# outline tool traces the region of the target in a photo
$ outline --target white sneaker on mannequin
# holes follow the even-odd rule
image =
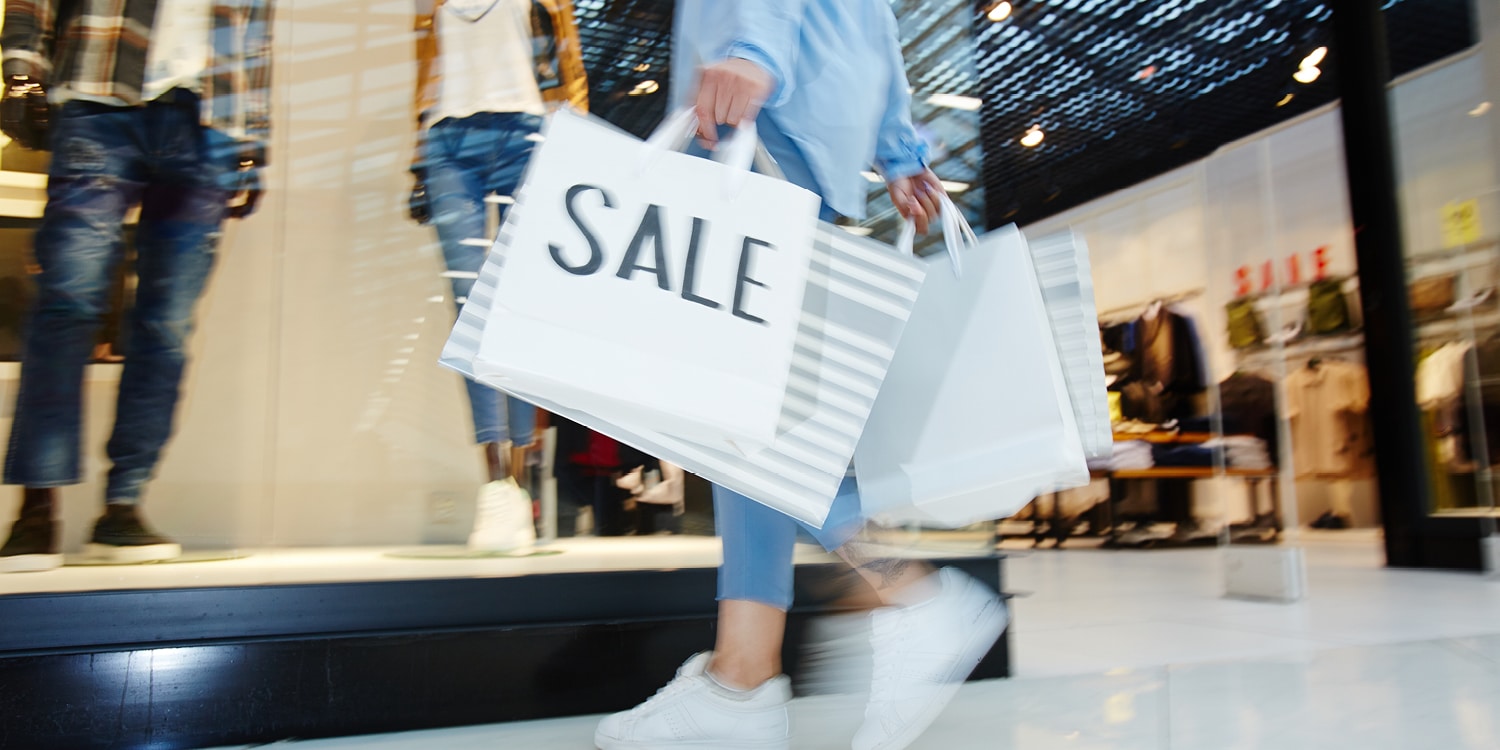
[[[468,541],[469,550],[480,552],[526,554],[534,548],[536,537],[532,503],[528,493],[512,479],[487,483],[480,491],[477,499],[475,525]]]
[[[595,743],[598,750],[788,750],[790,743],[790,723],[787,705],[791,697],[790,680],[785,676],[777,676],[754,690],[736,691],[722,686],[706,673],[712,652],[704,652],[691,657],[678,671],[677,676],[654,696],[632,710],[609,716],[602,720],[596,732]]]
[[[933,599],[911,606],[881,608],[871,614],[874,675],[864,723],[856,733],[852,750],[901,750],[909,746],[933,723],[1003,632],[1008,622],[1007,608],[996,594],[971,577],[955,569],[946,567],[935,574],[942,589]]]

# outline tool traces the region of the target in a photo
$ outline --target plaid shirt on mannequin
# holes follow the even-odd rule
[[[125,106],[141,105],[150,36],[156,20],[157,0],[6,0],[4,26],[0,39],[5,76],[25,75],[51,86],[65,86],[80,94],[117,100]],[[212,0],[212,55],[201,83],[202,123],[256,148],[262,162],[270,131],[271,38],[272,0]]]

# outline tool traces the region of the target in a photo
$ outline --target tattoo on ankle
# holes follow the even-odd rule
[[[877,574],[881,580],[877,588],[881,590],[887,589],[893,586],[902,579],[912,563],[910,559],[894,558],[882,558],[863,563],[859,568]]]

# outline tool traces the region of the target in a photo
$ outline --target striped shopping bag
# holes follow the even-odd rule
[[[1070,230],[1036,238],[1029,238],[1028,245],[1057,348],[1085,454],[1089,458],[1105,457],[1112,453],[1113,440],[1091,267],[1087,247],[1082,237]]]
[[[632,446],[810,524],[821,525],[847,469],[925,279],[925,264],[882,244],[820,222],[818,226],[775,439],[765,446],[743,446],[724,440],[703,441],[649,427],[657,416],[603,393],[579,391],[517,373],[501,380],[475,371],[485,327],[510,247],[504,226],[440,357],[442,365]],[[524,187],[506,219],[508,225],[526,212]],[[692,341],[663,341],[663,346],[693,347]]]

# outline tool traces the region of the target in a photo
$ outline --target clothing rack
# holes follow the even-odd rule
[[[1164,307],[1188,301],[1203,296],[1207,291],[1201,287],[1169,295],[1155,297],[1143,302],[1122,306],[1098,312],[1098,317],[1101,322],[1127,321],[1137,318],[1153,305],[1159,303]]]

